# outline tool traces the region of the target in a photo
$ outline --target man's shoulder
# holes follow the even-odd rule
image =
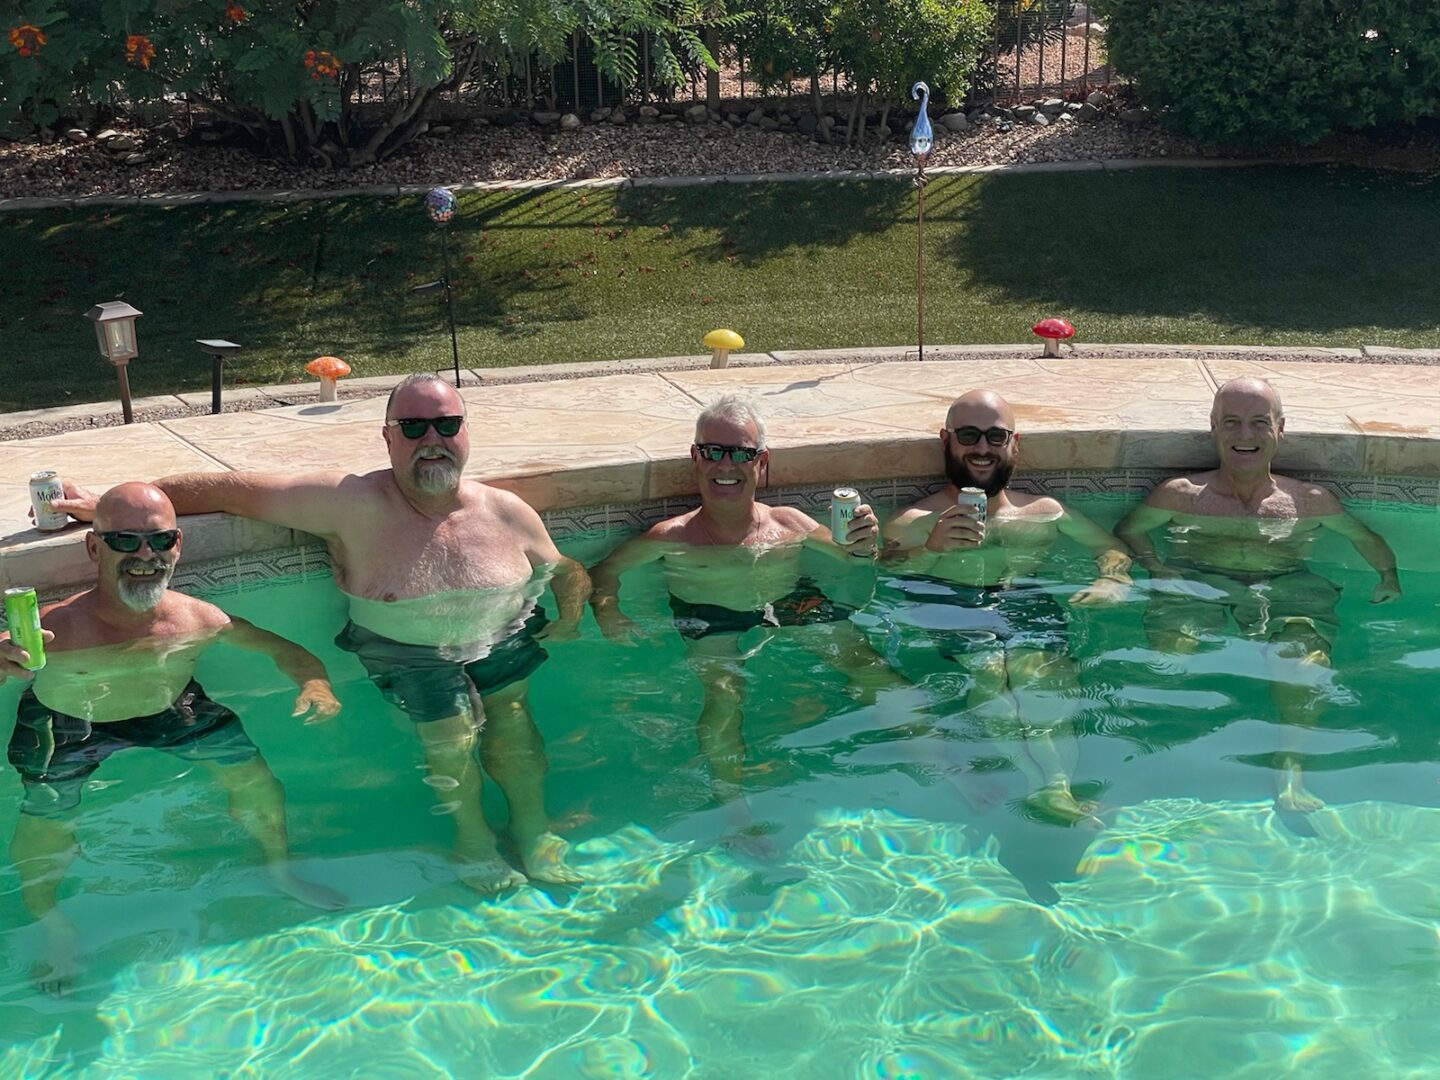
[[[951,499],[948,489],[942,489],[904,507],[896,512],[895,518],[908,520],[921,515],[943,511],[951,505]]]
[[[1066,508],[1058,499],[1047,495],[1024,492],[1006,491],[1006,500],[1016,512],[1016,516],[1023,518],[1037,518],[1049,520],[1063,516]]]
[[[1336,496],[1326,488],[1314,482],[1280,475],[1273,475],[1277,490],[1290,497],[1300,516],[1318,516],[1339,513],[1342,508]]]
[[[650,527],[640,538],[647,541],[679,543],[690,543],[690,534],[698,509],[696,509],[661,520]]]
[[[1147,505],[1166,509],[1183,511],[1192,507],[1196,500],[1204,496],[1214,481],[1218,471],[1211,471],[1183,474],[1164,480],[1155,487],[1145,501]]]
[[[229,625],[232,620],[224,610],[211,603],[175,590],[170,590],[165,595],[165,604],[164,615],[187,630],[208,630],[221,629]]]
[[[810,515],[797,508],[788,506],[771,506],[764,504],[756,504],[763,507],[763,512],[776,524],[784,528],[798,532],[808,533],[819,527],[819,523]]]

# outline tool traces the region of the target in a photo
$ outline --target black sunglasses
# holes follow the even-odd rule
[[[983,436],[988,444],[996,447],[1006,445],[1014,434],[1013,431],[999,427],[994,427],[984,430],[974,426],[965,426],[953,429],[953,434],[959,444],[966,446],[972,446],[977,444]]]
[[[729,454],[731,462],[737,464],[750,462],[756,459],[762,451],[758,448],[752,447],[708,443],[704,444],[695,444],[693,448],[701,458],[711,462],[720,462]]]
[[[137,552],[143,542],[147,542],[152,551],[163,552],[171,550],[180,538],[180,529],[168,529],[148,532],[120,531],[99,531],[98,536],[113,552],[130,554]]]
[[[410,440],[416,440],[423,437],[428,428],[433,427],[439,436],[448,438],[457,435],[464,422],[464,416],[442,416],[431,418],[407,418],[386,421],[386,427],[399,427],[403,436]]]

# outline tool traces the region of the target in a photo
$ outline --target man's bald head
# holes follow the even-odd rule
[[[983,430],[993,427],[1003,427],[1011,431],[1015,430],[1014,412],[1009,403],[999,393],[986,389],[976,389],[964,393],[953,402],[947,414],[946,426],[951,429],[964,426],[975,426]]]
[[[176,527],[176,516],[173,504],[163,491],[153,485],[140,482],[127,482],[110,489],[97,502],[94,515],[95,531],[150,531]]]
[[[1226,414],[1238,415],[1255,412],[1267,407],[1273,420],[1277,422],[1283,420],[1283,409],[1279,395],[1272,385],[1262,379],[1248,376],[1230,379],[1216,391],[1212,407],[1211,417],[1212,427]]]

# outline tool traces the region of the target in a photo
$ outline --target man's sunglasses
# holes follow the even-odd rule
[[[965,446],[972,446],[977,444],[982,436],[989,445],[998,447],[1006,445],[1014,434],[1013,431],[999,427],[994,427],[984,430],[974,426],[964,426],[953,429],[953,434],[958,443]]]
[[[692,447],[703,459],[712,462],[720,462],[729,454],[731,462],[737,464],[750,462],[756,459],[762,451],[758,448],[752,447],[708,443],[704,444],[696,444]]]
[[[464,423],[464,416],[442,416],[431,418],[407,418],[386,421],[386,427],[398,427],[405,439],[416,440],[423,437],[428,428],[433,427],[439,436],[447,438],[456,436]]]
[[[163,552],[171,550],[177,543],[181,535],[179,529],[168,529],[148,532],[118,531],[105,531],[97,533],[101,540],[114,552],[128,554],[137,552],[143,542],[147,542],[152,551]]]

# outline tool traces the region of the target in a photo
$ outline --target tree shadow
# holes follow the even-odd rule
[[[978,184],[940,247],[940,258],[977,288],[994,290],[999,302],[1027,302],[1063,313],[1213,321],[1250,332],[1323,333],[1365,328],[1400,331],[1424,330],[1440,326],[1440,295],[1417,284],[1432,279],[1431,253],[1440,238],[1440,181],[1352,168],[1310,166],[1231,169],[1174,169],[997,176]]]

